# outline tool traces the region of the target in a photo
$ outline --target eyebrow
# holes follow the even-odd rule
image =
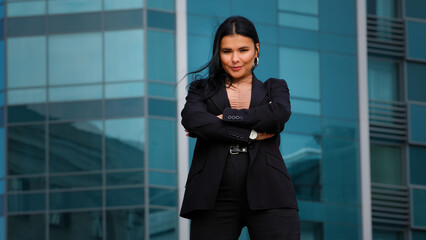
[[[239,48],[237,49],[246,49],[251,47],[248,46],[244,46]],[[231,48],[221,48],[221,50],[231,50]]]

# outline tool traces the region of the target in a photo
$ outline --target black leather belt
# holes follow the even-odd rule
[[[230,145],[230,154],[231,154],[248,153],[248,147],[246,146],[241,146],[238,144],[233,144],[235,145]]]

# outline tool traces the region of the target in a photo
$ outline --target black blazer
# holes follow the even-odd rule
[[[285,81],[272,78],[263,83],[253,75],[252,91],[250,108],[241,110],[231,109],[225,87],[211,97],[203,100],[203,90],[196,87],[194,83],[190,85],[185,105],[181,113],[183,126],[193,136],[197,138],[192,162],[188,176],[185,193],[180,215],[185,218],[191,218],[195,210],[210,209],[214,207],[215,201],[229,149],[229,145],[235,143],[242,143],[249,144],[249,152],[250,164],[247,179],[247,190],[249,207],[253,210],[277,208],[291,208],[298,209],[293,185],[279,149],[280,143],[280,133],[291,114],[288,88]],[[276,133],[274,137],[264,140],[250,142],[249,135],[252,129],[261,132]],[[216,117],[223,113],[223,120]]]

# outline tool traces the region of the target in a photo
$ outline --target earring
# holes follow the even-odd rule
[[[259,63],[259,57],[256,57],[254,63],[254,67],[257,67]]]

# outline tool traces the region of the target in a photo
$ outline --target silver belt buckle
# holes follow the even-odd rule
[[[238,148],[238,144],[237,146],[231,145],[230,148],[230,154],[235,155],[239,154],[239,152],[235,150],[235,146],[236,147]]]

